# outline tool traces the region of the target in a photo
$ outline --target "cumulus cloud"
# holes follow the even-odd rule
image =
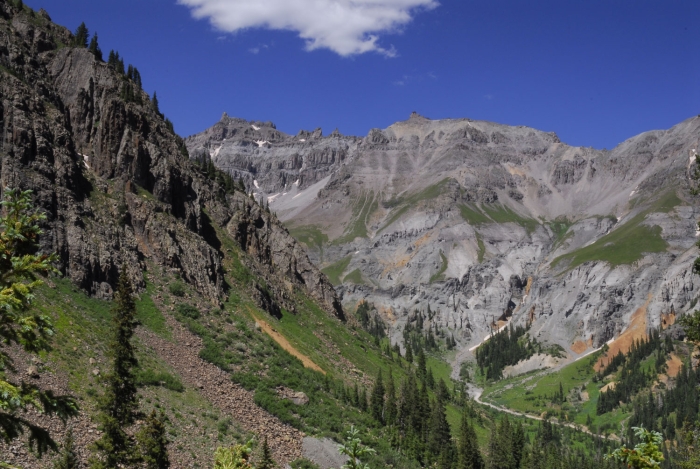
[[[379,34],[400,31],[419,10],[433,9],[440,4],[435,0],[176,0],[181,4],[191,8],[193,16],[198,19],[208,19],[217,29],[228,32],[234,32],[250,28],[261,28],[294,31],[304,40],[308,51],[324,48],[332,50],[342,56],[348,56],[370,52],[376,52],[389,56],[396,56],[394,47],[385,48],[379,44]]]

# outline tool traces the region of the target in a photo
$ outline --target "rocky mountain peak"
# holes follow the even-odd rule
[[[632,313],[646,303],[649,327],[658,324],[662,312],[687,310],[700,283],[688,272],[693,258],[697,212],[687,191],[688,153],[697,146],[700,123],[693,118],[669,130],[644,133],[609,151],[565,145],[554,132],[468,119],[431,120],[416,114],[385,129],[372,129],[365,138],[340,136],[312,139],[308,132],[263,148],[223,144],[217,162],[221,168],[250,181],[256,196],[269,202],[271,208],[305,241],[312,260],[331,274],[347,307],[368,300],[384,312],[397,331],[411,310],[432,308],[437,326],[452,330],[466,349],[485,336],[501,316],[527,322],[542,339],[563,346],[574,357],[578,354],[570,347],[579,341],[599,345],[623,332]],[[656,247],[633,248],[634,255],[619,257],[616,253],[630,246],[647,246],[647,242]]]
[[[217,306],[228,294],[223,265],[222,232],[237,240],[250,270],[267,279],[265,294],[258,299],[269,308],[295,309],[288,290],[299,287],[334,315],[343,316],[333,288],[273,215],[261,214],[261,208],[242,193],[225,189],[220,178],[212,179],[187,157],[186,142],[175,134],[140,85],[83,48],[58,46],[71,43],[71,32],[49,21],[48,15],[36,15],[27,8],[18,10],[0,1],[0,122],[4,130],[0,150],[0,182],[3,186],[34,190],[37,206],[47,214],[43,250],[60,254],[59,269],[77,285],[96,297],[110,298],[121,266],[126,266],[137,290],[144,287],[143,272],[154,267],[180,277]],[[248,146],[257,139],[275,143],[287,138],[270,122],[259,124],[224,116],[204,137],[209,152],[213,142],[239,136]]]

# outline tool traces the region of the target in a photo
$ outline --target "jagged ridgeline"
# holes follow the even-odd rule
[[[327,274],[350,310],[363,300],[374,304],[394,325],[388,332],[397,336],[414,310],[436,309],[434,323],[453,334],[459,349],[471,349],[491,332],[491,323],[509,309],[516,324],[531,323],[531,335],[544,343],[560,345],[572,360],[603,345],[627,328],[632,314],[644,305],[649,327],[657,327],[662,314],[685,313],[696,298],[700,279],[690,274],[697,219],[700,214],[689,184],[700,121],[694,116],[667,130],[651,131],[629,138],[610,151],[567,145],[552,132],[471,119],[430,119],[417,114],[363,136],[342,135],[336,131],[326,135],[319,129],[287,134],[270,122],[245,120],[224,114],[212,127],[185,139],[191,155],[202,155],[243,184],[258,200],[265,200],[307,250],[313,262]]]
[[[383,335],[382,326],[371,307],[359,312],[357,325],[346,319],[335,290],[272,212],[249,196],[257,181],[211,165],[215,150],[191,155],[160,109],[157,94],[144,91],[149,79],[114,50],[105,61],[96,34],[83,24],[74,33],[53,23],[46,11],[35,12],[18,1],[0,0],[0,184],[33,191],[35,208],[47,214],[40,240],[42,252],[56,252],[61,276],[49,278],[31,307],[52,319],[55,327],[54,349],[39,357],[17,355],[17,368],[30,383],[75,394],[83,412],[66,427],[39,414],[26,417],[49,428],[68,456],[78,454],[84,464],[105,427],[98,425],[95,409],[105,394],[104,375],[110,376],[109,338],[114,333],[112,299],[119,277],[128,278],[136,294],[133,304],[139,325],[133,332],[134,373],[136,428],[160,417],[159,435],[167,435],[171,467],[210,467],[216,447],[245,443],[254,435],[269,437],[273,458],[282,465],[306,455],[312,459],[337,447],[323,436],[342,442],[350,424],[359,427],[364,443],[377,450],[365,460],[373,467],[480,467],[484,461],[505,467],[538,457],[570,462],[570,468],[606,467],[600,456],[608,443],[564,428],[554,430],[546,424],[507,420],[470,402],[462,383],[452,381],[443,355],[456,339],[435,322],[436,316],[419,314],[406,330],[409,344],[404,355]],[[29,467],[53,467],[53,454],[40,460],[14,441],[0,443],[0,455],[11,464]],[[343,241],[365,236],[379,193],[368,191],[353,216],[355,221],[343,236]],[[385,208],[400,211],[413,202],[427,203],[455,186],[448,180],[415,196],[395,197]],[[345,149],[331,145],[314,155],[315,161],[331,165],[348,157]],[[368,279],[351,258],[338,276],[361,285]],[[450,270],[446,249],[428,280],[439,284]],[[527,227],[531,223],[504,209],[488,209],[488,219],[518,219]],[[283,137],[269,124],[259,149]],[[368,139],[378,147],[389,143],[379,130]],[[321,138],[316,131],[297,135],[297,142]],[[302,431],[310,438],[311,452],[304,451]],[[308,239],[325,240],[316,231],[307,230]],[[483,135],[473,132],[464,138],[483,142]],[[524,290],[526,283],[517,279],[514,290]],[[294,467],[312,467],[308,461],[296,461]],[[63,436],[72,426],[74,438]],[[298,182],[290,177],[279,186]],[[540,441],[554,442],[543,450]]]
[[[50,22],[49,14],[3,2],[3,39],[7,51],[0,56],[2,71],[2,185],[34,189],[37,205],[49,215],[42,248],[59,253],[59,269],[79,287],[98,297],[110,298],[120,265],[129,267],[131,280],[139,291],[146,287],[141,274],[149,263],[180,271],[182,279],[211,301],[220,303],[229,293],[224,271],[221,235],[237,240],[252,268],[265,279],[270,296],[260,287],[259,299],[270,307],[294,310],[291,291],[299,287],[333,314],[343,316],[334,290],[276,219],[242,193],[235,193],[231,181],[220,172],[198,166],[190,160],[182,139],[173,132],[172,125],[160,112],[155,92],[152,98],[143,90],[141,75],[133,65],[124,70],[123,59],[115,52],[106,63],[90,47],[83,47],[83,36],[89,34],[84,24],[74,34]]]

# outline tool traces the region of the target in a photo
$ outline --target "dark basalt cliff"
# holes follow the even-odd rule
[[[110,298],[120,267],[125,266],[138,289],[144,286],[142,272],[152,263],[166,269],[177,269],[181,277],[216,304],[226,296],[226,283],[216,226],[226,229],[248,255],[243,257],[249,268],[267,279],[264,302],[273,310],[281,305],[293,310],[292,292],[296,286],[323,304],[330,313],[343,317],[333,286],[314,266],[282,225],[242,193],[227,194],[221,185],[207,177],[188,157],[183,140],[174,134],[141,88],[85,49],[69,47],[73,39],[69,31],[52,23],[47,13],[16,8],[0,0],[0,171],[1,186],[34,190],[37,207],[48,215],[42,249],[59,253],[59,270],[92,295]],[[128,100],[123,98],[127,87],[133,91]]]

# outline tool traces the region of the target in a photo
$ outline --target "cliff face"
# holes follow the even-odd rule
[[[0,0],[0,123],[3,132],[0,147],[0,182],[3,186],[34,190],[38,207],[48,215],[42,249],[60,254],[60,270],[76,284],[95,296],[110,297],[120,268],[125,265],[136,287],[144,287],[142,272],[151,263],[180,272],[181,277],[216,304],[227,294],[222,259],[215,226],[228,227],[245,250],[253,255],[245,259],[255,271],[264,272],[277,283],[302,288],[334,314],[343,316],[334,290],[273,216],[262,227],[246,221],[256,219],[258,207],[241,194],[226,194],[222,186],[206,177],[189,159],[183,141],[170,130],[143,90],[85,49],[66,46],[73,41],[70,32],[52,23],[46,12],[21,11]]]
[[[436,314],[429,325],[453,331],[464,349],[457,360],[465,358],[470,347],[480,342],[501,319],[513,316],[517,322],[530,323],[538,338],[565,346],[572,358],[617,336],[626,329],[634,313],[644,308],[646,327],[658,327],[664,314],[685,312],[695,304],[700,281],[689,270],[696,253],[697,202],[688,189],[690,158],[700,139],[700,117],[689,119],[668,130],[647,132],[627,140],[611,151],[565,145],[554,133],[467,119],[430,120],[416,114],[383,130],[374,129],[364,138],[306,132],[293,136],[279,132],[272,123],[250,122],[225,116],[210,129],[185,140],[192,155],[207,154],[218,167],[242,179],[258,199],[266,201],[308,249],[311,259],[338,280],[337,289],[348,308],[363,300],[373,301],[393,327],[396,338],[410,311],[430,307]]]

